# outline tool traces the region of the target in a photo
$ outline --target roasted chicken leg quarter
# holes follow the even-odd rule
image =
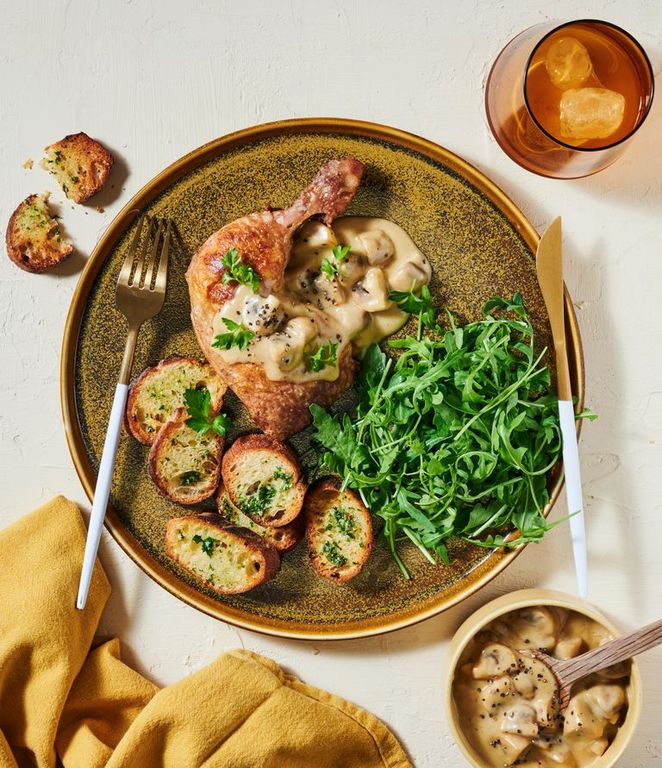
[[[356,366],[350,345],[344,345],[335,360],[335,344],[322,344],[319,329],[325,319],[310,300],[306,312],[293,310],[301,307],[286,288],[286,270],[292,249],[293,235],[305,221],[315,216],[328,225],[345,212],[352,200],[362,177],[363,165],[356,159],[348,157],[327,162],[289,208],[252,213],[228,224],[210,236],[194,255],[186,275],[190,293],[192,324],[201,348],[211,364],[244,403],[258,427],[274,438],[285,439],[310,424],[310,403],[328,406],[352,385]],[[276,379],[267,375],[269,369],[257,354],[251,358],[253,341],[266,334],[270,335],[269,355],[277,355],[282,376]],[[310,357],[309,372],[298,380],[287,375],[288,366],[304,354]]]

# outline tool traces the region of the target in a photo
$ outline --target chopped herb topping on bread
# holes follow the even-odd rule
[[[238,438],[224,455],[222,469],[225,488],[231,500],[243,513],[262,526],[279,527],[289,524],[300,513],[306,488],[296,456],[286,445],[263,434],[250,434]]]
[[[126,424],[130,432],[139,442],[150,445],[155,439],[158,431],[175,410],[185,406],[185,394],[187,389],[200,389],[207,386],[211,396],[210,412],[213,416],[220,411],[227,387],[210,366],[194,358],[172,356],[143,371],[133,384],[129,394],[126,415]]]
[[[234,594],[246,592],[262,584],[275,575],[280,566],[280,558],[275,548],[255,533],[245,528],[229,525],[217,514],[208,513],[200,515],[179,517],[169,520],[166,530],[166,550],[171,557],[196,578],[220,594]]]
[[[114,160],[110,152],[97,141],[91,138],[83,132],[67,136],[57,143],[44,147],[46,155],[40,165],[54,175],[67,197],[77,203],[84,202],[101,189],[105,184],[112,168]]]
[[[325,579],[336,582],[344,582],[356,576],[362,569],[371,551],[373,539],[372,520],[369,512],[357,494],[349,490],[340,491],[340,484],[336,479],[324,478],[311,487],[306,495],[304,506],[307,540],[311,562],[316,572]]]
[[[262,526],[254,521],[233,503],[221,482],[217,495],[218,511],[228,522],[234,525],[247,528],[260,536],[270,543],[280,552],[286,552],[293,548],[301,540],[303,533],[302,517],[297,518],[292,523],[279,527]]]
[[[19,204],[9,220],[6,236],[6,245],[9,258],[22,269],[34,273],[39,273],[52,269],[73,252],[73,246],[63,239],[58,221],[52,214],[48,205],[49,193],[31,195]]]
[[[148,466],[150,476],[162,495],[175,503],[186,505],[195,504],[212,496],[218,487],[223,446],[223,438],[212,431],[200,433],[190,428],[186,423],[188,416],[185,408],[179,408],[159,431],[149,453]]]

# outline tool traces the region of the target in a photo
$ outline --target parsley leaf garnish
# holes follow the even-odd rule
[[[200,543],[202,549],[210,558],[212,557],[215,545],[218,543],[217,540],[210,536],[208,536],[203,539],[199,534],[195,534],[191,539],[196,543]]]
[[[346,261],[350,252],[350,247],[345,245],[336,245],[332,250],[332,254],[335,260],[331,261],[328,257],[324,257],[320,266],[320,270],[329,280],[333,280],[336,276],[341,275],[341,264]]]
[[[325,448],[319,463],[342,478],[343,487],[355,489],[374,515],[384,520],[383,533],[404,576],[409,575],[398,554],[397,543],[408,537],[428,560],[448,562],[447,540],[454,536],[485,548],[512,547],[540,540],[551,527],[542,513],[549,500],[548,473],[560,460],[562,444],[555,393],[551,389],[551,373],[544,360],[547,351],[534,344],[534,330],[520,295],[487,301],[481,319],[460,326],[449,314],[449,328],[439,328],[429,291],[422,289],[420,297],[411,292],[397,292],[395,298],[404,310],[419,314],[418,335],[388,341],[389,349],[398,351],[398,358],[388,356],[375,345],[367,350],[357,380],[357,403],[355,413],[334,416],[315,404],[310,406],[315,430],[314,439]]]
[[[243,262],[238,253],[237,249],[233,247],[226,252],[222,258],[222,263],[225,269],[222,275],[222,283],[227,284],[235,282],[244,285],[250,285],[252,289],[253,293],[257,293],[259,288],[260,278],[256,271],[251,267]]]
[[[348,562],[346,557],[341,552],[338,546],[334,541],[326,540],[323,545],[322,552],[330,563],[339,567],[345,566]]]
[[[336,353],[337,349],[337,344],[330,341],[325,344],[321,345],[313,355],[309,351],[304,352],[304,356],[307,369],[317,373],[327,366],[335,366],[337,363]]]
[[[218,349],[227,350],[235,346],[242,350],[246,349],[256,334],[247,328],[240,323],[235,322],[228,318],[222,317],[224,325],[229,329],[227,333],[217,334],[211,345]]]
[[[419,315],[421,326],[430,329],[436,329],[436,323],[437,311],[434,306],[430,290],[428,285],[423,285],[418,296],[415,292],[413,288],[408,291],[389,291],[389,299],[397,304],[405,312]]]
[[[221,436],[225,435],[231,424],[229,417],[221,412],[213,417],[210,416],[211,398],[211,394],[207,386],[199,389],[187,389],[184,394],[184,398],[186,405],[189,417],[186,422],[187,426],[201,434],[211,431]]]

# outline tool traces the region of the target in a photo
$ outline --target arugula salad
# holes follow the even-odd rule
[[[383,533],[404,576],[409,575],[398,553],[398,542],[409,538],[430,562],[450,562],[446,542],[453,535],[485,548],[510,547],[540,540],[550,527],[542,512],[549,499],[547,474],[560,459],[562,447],[556,396],[551,390],[550,370],[545,363],[546,349],[536,353],[533,327],[519,293],[509,300],[495,296],[485,304],[482,319],[460,326],[449,312],[446,327],[441,326],[427,285],[419,292],[392,292],[390,298],[419,319],[416,336],[386,341],[386,347],[399,353],[393,358],[374,345],[367,350],[357,382],[358,402],[355,413],[335,416],[316,405],[311,405],[316,439],[324,448],[319,462],[340,477],[343,485],[358,492],[373,515],[383,520]],[[577,418],[595,416],[588,411]]]

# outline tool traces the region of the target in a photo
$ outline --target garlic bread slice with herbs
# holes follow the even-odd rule
[[[373,540],[373,531],[371,515],[359,496],[350,490],[342,490],[339,481],[333,478],[324,478],[311,487],[306,495],[304,506],[307,539],[310,559],[315,571],[325,579],[335,582],[345,582],[357,575],[362,569],[371,552]]]
[[[34,273],[42,273],[55,267],[74,251],[73,246],[63,238],[58,221],[52,214],[48,205],[49,193],[31,195],[19,204],[9,220],[6,235],[6,244],[8,256],[17,266],[26,271]]]
[[[55,177],[67,197],[77,203],[84,202],[101,189],[106,183],[114,162],[112,154],[101,144],[84,133],[84,132],[66,136],[61,140],[44,148],[46,155],[40,165]]]
[[[224,439],[212,430],[198,432],[187,424],[189,418],[185,408],[179,408],[160,429],[149,453],[148,460],[148,470],[151,478],[162,495],[173,502],[184,505],[196,504],[212,496],[218,487]]]
[[[246,592],[262,584],[275,575],[280,568],[280,558],[275,548],[255,533],[245,528],[229,525],[217,513],[207,513],[199,515],[173,518],[168,521],[166,529],[166,550],[171,557],[196,578],[215,591],[222,594],[236,594]]]
[[[293,522],[287,525],[278,527],[263,526],[253,520],[239,509],[231,500],[222,482],[217,494],[218,511],[229,523],[252,530],[271,544],[280,552],[285,552],[293,549],[303,536],[303,522],[301,516],[297,517]]]
[[[250,434],[238,438],[223,456],[222,472],[225,488],[232,502],[245,514],[262,526],[279,527],[287,525],[296,518],[301,509],[306,488],[296,456],[288,446],[263,434]]]
[[[209,412],[213,415],[220,411],[227,387],[209,364],[190,357],[172,356],[160,361],[156,366],[145,369],[132,384],[129,394],[126,412],[126,427],[139,442],[149,445],[154,441],[159,430],[175,411],[186,404],[186,391],[190,389],[198,390],[205,387],[210,391]]]

